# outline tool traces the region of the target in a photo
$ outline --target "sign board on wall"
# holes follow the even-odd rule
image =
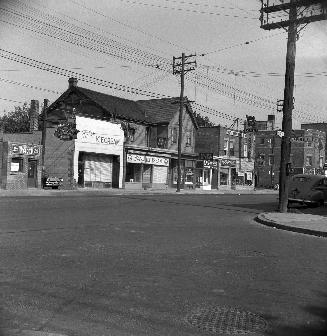
[[[101,120],[97,120],[89,118],[82,117],[76,116],[76,125],[79,131],[77,138],[77,143],[82,143],[89,144],[100,145],[104,147],[119,147],[123,146],[124,136],[123,130],[122,130],[120,125],[113,123]]]
[[[40,154],[40,150],[39,146],[35,145],[17,144],[12,144],[11,146],[11,150],[12,154],[17,154],[34,155],[38,155]]]
[[[127,154],[127,162],[132,163],[141,163],[153,165],[164,166],[169,166],[169,159],[167,158],[151,156],[140,155],[134,154]]]
[[[221,159],[221,166],[235,167],[236,165],[236,160],[228,159]]]

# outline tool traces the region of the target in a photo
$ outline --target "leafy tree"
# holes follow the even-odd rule
[[[200,128],[201,127],[209,127],[214,126],[214,123],[211,122],[207,116],[204,117],[197,113],[195,113],[195,117],[197,122]]]
[[[0,117],[0,125],[3,129],[5,133],[15,133],[28,132],[29,130],[29,112],[30,108],[27,103],[24,103],[23,106],[16,106],[14,107],[14,111],[9,112]]]

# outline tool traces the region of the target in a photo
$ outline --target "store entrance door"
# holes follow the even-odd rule
[[[119,188],[119,176],[120,168],[119,157],[117,156],[113,156],[113,162],[112,179],[112,187],[115,188]]]
[[[28,172],[27,187],[30,188],[36,188],[37,186],[37,160],[28,159]]]

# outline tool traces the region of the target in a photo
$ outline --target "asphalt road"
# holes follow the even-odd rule
[[[327,309],[326,270],[327,239],[273,229],[254,222],[254,216],[263,211],[271,211],[277,208],[276,195],[88,195],[75,197],[21,197],[0,199],[0,226],[1,336],[18,335],[24,330],[55,332],[70,336],[101,335],[127,336],[162,335],[240,335],[249,330],[250,335],[299,336],[322,336],[327,334]]]

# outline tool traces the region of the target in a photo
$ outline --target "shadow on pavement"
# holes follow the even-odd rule
[[[269,331],[266,336],[327,336],[327,295],[324,293],[317,293],[317,296],[324,297],[325,299],[325,304],[317,306],[310,305],[304,306],[303,309],[306,313],[308,313],[314,317],[314,321],[309,321],[307,320],[301,322],[303,323],[295,326],[280,325]],[[278,323],[277,319],[271,316],[263,316],[268,322],[271,325]]]

